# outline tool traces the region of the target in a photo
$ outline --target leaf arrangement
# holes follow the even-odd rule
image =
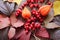
[[[44,39],[49,40],[60,40],[60,28],[59,30],[60,26],[60,14],[59,11],[60,13],[59,9],[60,11],[59,7],[60,9],[59,3],[60,1],[55,0],[54,2],[51,0],[22,0],[22,2],[21,3],[16,1],[16,0],[12,2],[6,1],[0,1],[0,40],[46,40]],[[57,4],[58,8],[56,6]],[[19,8],[18,6],[19,4]],[[18,3],[15,3],[16,2]]]

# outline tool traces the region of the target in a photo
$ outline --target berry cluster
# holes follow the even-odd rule
[[[28,1],[23,4],[16,12],[16,16],[17,16],[22,13],[22,9],[24,9],[25,6],[27,6],[30,7],[30,9],[32,9],[32,11],[31,11],[31,17],[29,18],[27,17],[28,19],[27,20],[26,23],[24,24],[24,27],[26,29],[26,32],[31,31],[32,30],[33,31],[33,30],[39,29],[41,27],[41,25],[43,22],[45,18],[45,17],[40,14],[38,11],[35,10],[39,9],[42,6],[40,4],[38,4],[38,2],[43,3],[45,0],[27,0]],[[41,12],[43,12],[43,14],[45,13],[47,15],[50,9],[47,8],[50,8],[50,6],[44,7],[41,9],[42,10]],[[52,3],[51,2],[46,3],[49,5],[52,5]],[[48,11],[47,10],[45,11],[45,9],[48,9]],[[42,9],[45,8],[43,11]],[[27,15],[28,13],[26,13]],[[26,17],[23,15],[24,17]],[[26,9],[26,8],[25,8]],[[24,10],[25,11],[25,10]],[[24,14],[25,14],[25,13]]]
[[[43,16],[42,16],[35,10],[33,10],[31,11],[32,17],[28,19],[24,25],[24,27],[26,30],[26,32],[31,31],[32,29],[32,31],[36,30],[40,28],[42,23],[44,20]]]

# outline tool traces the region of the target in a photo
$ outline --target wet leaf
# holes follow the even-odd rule
[[[16,27],[21,27],[24,23],[25,22],[20,19],[17,19],[15,13],[13,13],[10,17],[11,23],[13,27],[18,28]]]
[[[54,16],[54,12],[52,7],[47,17],[44,21],[45,25],[46,24],[53,20]]]
[[[11,27],[8,33],[8,35],[9,39],[13,38],[15,34],[16,31],[15,28],[13,28]]]
[[[38,37],[41,38],[41,37],[45,38],[49,38],[49,35],[46,29],[42,27],[41,26],[40,30],[39,30],[34,34]]]
[[[54,16],[59,15],[60,15],[60,1],[55,1],[53,6],[54,10]],[[58,7],[58,8],[57,9],[57,7]]]
[[[60,26],[53,22],[49,23],[48,23],[44,26],[48,29],[52,29],[60,27]]]

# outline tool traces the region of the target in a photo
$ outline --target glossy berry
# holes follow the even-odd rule
[[[30,1],[32,0],[27,0],[28,3],[32,2]]]
[[[16,12],[16,16],[17,16],[22,13],[22,10],[21,9],[17,9]]]
[[[35,0],[36,3],[38,3],[38,0]]]
[[[54,4],[52,2],[48,2],[47,4],[52,6]]]
[[[30,4],[30,8],[33,8],[35,6],[32,4]]]
[[[35,7],[38,7],[38,4],[34,4]]]
[[[35,0],[31,0],[31,3],[35,2],[33,1]]]
[[[45,0],[40,0],[40,3],[43,3],[44,1]]]

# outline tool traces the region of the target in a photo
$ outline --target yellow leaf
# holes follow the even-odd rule
[[[60,15],[60,1],[55,1],[53,6],[54,10],[54,16],[59,15]]]
[[[22,0],[13,0],[13,2],[15,2],[19,5],[20,4]]]

